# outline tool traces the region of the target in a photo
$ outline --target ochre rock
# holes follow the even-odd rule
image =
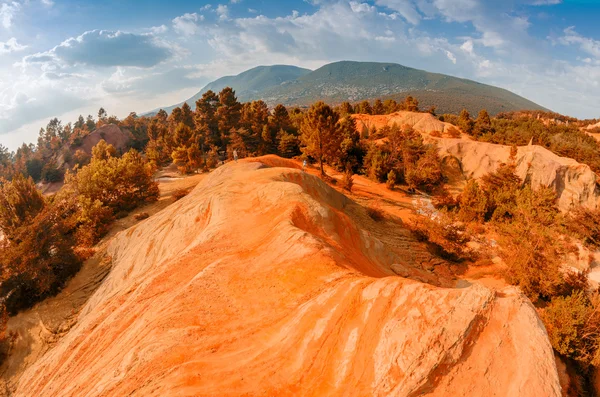
[[[431,114],[427,113],[403,111],[399,111],[392,114],[380,115],[356,114],[352,115],[357,125],[357,130],[360,132],[364,128],[370,129],[374,127],[378,129],[395,124],[400,127],[407,125],[422,133],[429,133],[436,131],[441,133],[446,132],[449,128],[453,127],[451,124],[441,121]]]
[[[597,209],[600,205],[600,192],[597,175],[586,165],[569,158],[561,157],[540,146],[532,145],[518,148],[516,159],[516,173],[525,182],[530,182],[533,188],[543,186],[550,187],[557,193],[558,205],[561,210],[566,211],[575,206],[582,205],[590,209]],[[440,138],[436,140],[444,164],[452,163],[452,171],[449,166],[447,172],[451,177],[452,181],[458,181],[455,168],[459,166],[464,181],[471,178],[480,178],[486,174],[495,171],[500,164],[509,162],[511,147],[502,145],[459,139]]]
[[[83,309],[77,323],[63,339],[22,375],[15,396],[486,396],[544,397],[561,395],[554,355],[544,328],[530,302],[512,288],[497,293],[478,285],[448,290],[396,276],[390,268],[396,258],[388,255],[389,248],[361,231],[359,223],[366,215],[363,209],[316,178],[279,159],[269,158],[228,164],[216,170],[185,198],[114,238],[109,249],[114,265],[110,274]]]

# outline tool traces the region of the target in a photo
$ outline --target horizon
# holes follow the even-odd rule
[[[195,3],[179,0],[164,4],[154,0],[141,7],[134,2],[110,0],[100,4],[67,0],[0,0],[0,72],[6,78],[0,79],[0,143],[14,150],[23,143],[35,142],[39,129],[56,116],[65,123],[75,120],[78,115],[96,114],[100,106],[121,119],[131,112],[140,114],[185,101],[211,82],[222,77],[233,76],[255,67],[283,65],[315,69],[339,61],[391,63],[470,80],[505,89],[558,113],[579,118],[600,118],[596,105],[600,100],[597,89],[600,72],[600,35],[590,15],[600,10],[600,4],[581,0],[517,0],[503,4],[487,0],[475,0],[454,4],[439,0],[419,1],[370,0],[366,1],[325,0],[277,2],[270,0],[237,0]]]

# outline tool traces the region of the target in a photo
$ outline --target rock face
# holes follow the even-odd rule
[[[573,159],[561,157],[542,147],[533,146],[518,147],[517,160],[517,173],[522,180],[531,183],[533,187],[546,186],[552,187],[557,192],[559,209],[566,211],[573,206],[582,205],[591,209],[597,209],[600,205],[600,190],[597,176],[587,165],[579,163]],[[436,140],[446,167],[446,172],[451,174],[451,181],[460,183],[472,178],[479,178],[488,173],[495,171],[500,164],[508,162],[511,148],[507,146],[459,139],[443,139]]]
[[[279,395],[326,396],[561,396],[554,355],[546,333],[531,304],[513,288],[497,294],[477,284],[459,289],[444,289],[396,276],[390,268],[399,254],[358,227],[369,218],[363,209],[316,178],[290,166],[294,164],[271,157],[225,165],[212,173],[193,192],[170,207],[115,237],[109,249],[113,262],[113,270],[80,313],[77,325],[51,350],[22,375],[16,396],[39,396],[240,396]]]
[[[364,128],[371,129],[374,125],[378,130],[385,126],[392,126],[394,123],[401,127],[405,125],[409,125],[419,132],[428,133],[435,131],[442,133],[447,131],[453,125],[441,121],[429,113],[424,113],[403,111],[399,111],[388,115],[378,115],[356,114],[352,116],[357,121],[357,129],[360,133]]]

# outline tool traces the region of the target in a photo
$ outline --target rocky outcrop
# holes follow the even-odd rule
[[[352,117],[356,120],[357,128],[359,132],[366,128],[368,130],[374,127],[378,129],[395,124],[401,127],[405,125],[409,125],[417,131],[424,133],[430,133],[436,131],[442,133],[446,132],[453,125],[441,121],[429,113],[412,112],[404,111],[399,111],[394,113],[385,115],[354,114]]]
[[[525,182],[530,182],[534,188],[541,186],[552,187],[557,193],[559,209],[566,211],[575,206],[581,205],[591,209],[597,209],[600,205],[600,189],[598,185],[598,177],[587,165],[579,163],[573,159],[561,157],[540,146],[531,145],[518,148],[516,173]],[[472,178],[479,178],[488,173],[495,171],[500,164],[509,161],[511,147],[507,146],[467,140],[442,138],[436,139],[445,168],[445,172],[449,174],[452,183],[460,183]]]
[[[372,222],[363,209],[316,178],[292,167],[293,163],[265,157],[257,162],[243,161],[221,167],[204,180],[193,192],[168,208],[115,237],[109,248],[114,268],[78,316],[78,322],[60,342],[22,375],[16,396],[162,396],[167,395],[192,396],[287,395],[320,396],[561,396],[554,355],[545,331],[531,303],[513,288],[496,293],[476,284],[457,289],[441,288],[396,276],[390,267],[411,256],[387,245],[362,228]]]

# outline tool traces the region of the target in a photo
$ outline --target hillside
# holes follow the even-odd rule
[[[282,84],[293,80],[310,72],[310,70],[293,66],[281,65],[275,65],[271,66],[259,66],[234,76],[228,76],[220,78],[208,84],[192,97],[178,104],[164,108],[164,110],[170,113],[172,109],[187,103],[194,109],[196,101],[201,98],[204,93],[210,90],[217,93],[226,87],[233,87],[239,100],[243,102],[253,100],[260,96],[264,91]],[[160,109],[156,109],[148,114],[154,114]]]
[[[473,114],[477,114],[480,109],[485,108],[492,114],[502,112],[529,109],[535,110],[544,108],[507,90],[473,81],[411,68],[397,64],[342,61],[326,65],[312,72],[290,66],[258,67],[236,76],[222,78],[208,85],[193,97],[186,101],[193,108],[196,99],[209,89],[217,91],[229,85],[236,90],[239,99],[243,101],[263,99],[271,106],[281,103],[288,106],[307,106],[319,100],[335,105],[345,101],[355,102],[367,99],[388,98],[402,99],[408,95],[414,95],[421,103],[422,107],[436,105],[438,113],[458,113],[464,106]],[[172,105],[164,110],[172,110]]]
[[[213,172],[185,198],[115,237],[107,250],[113,261],[111,272],[80,313],[75,327],[21,376],[15,396],[144,395],[377,395],[400,396],[433,395],[561,396],[558,375],[548,337],[531,303],[512,287],[497,293],[478,285],[465,285],[461,288],[441,288],[394,275],[393,266],[420,267],[414,253],[390,235],[375,237],[378,225],[355,203],[313,176],[298,170],[295,162],[270,157],[227,164]]]

